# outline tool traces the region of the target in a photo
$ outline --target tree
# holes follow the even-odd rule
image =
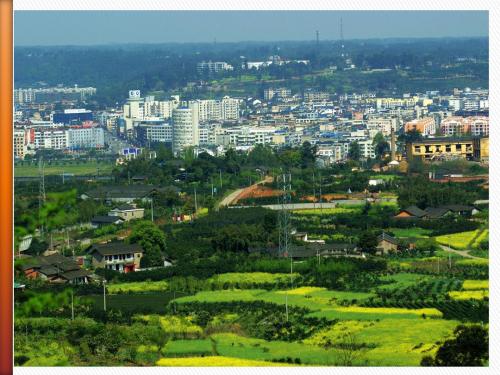
[[[487,329],[479,325],[460,325],[454,330],[455,338],[446,340],[438,350],[434,359],[428,356],[423,358],[421,364],[428,366],[481,366],[485,365],[489,357],[488,351],[489,349],[489,339]]]
[[[310,142],[307,141],[302,144],[300,151],[301,159],[301,164],[302,168],[306,168],[312,165],[314,165],[316,158],[317,147],[315,146],[313,147]]]
[[[359,143],[356,141],[354,142],[352,142],[349,146],[349,150],[348,155],[350,159],[354,160],[359,161],[361,154]]]
[[[363,232],[359,238],[357,246],[363,251],[370,254],[375,254],[377,248],[378,242],[377,236],[372,232],[368,231],[364,232]]]
[[[388,143],[381,132],[380,132],[375,135],[373,142],[376,156],[380,160],[384,154],[388,152],[390,148]]]
[[[418,141],[422,140],[422,133],[416,129],[412,129],[402,134],[398,137],[398,141],[406,143],[409,143]]]
[[[353,366],[355,361],[359,360],[362,355],[364,354],[360,347],[360,345],[357,341],[356,336],[352,332],[348,331],[347,333],[343,334],[342,339],[339,343],[336,344],[336,350],[340,362],[339,365],[342,366]]]
[[[422,239],[417,241],[416,244],[416,250],[422,253],[428,253],[428,255],[433,256],[438,249],[438,246],[435,240],[428,238],[430,239]]]
[[[137,243],[142,247],[144,254],[141,260],[141,267],[148,267],[163,266],[163,254],[166,250],[166,241],[165,234],[153,223],[149,221],[142,221],[135,225],[129,238],[129,243]]]

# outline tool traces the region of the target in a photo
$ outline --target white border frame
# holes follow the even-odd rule
[[[417,3],[407,1],[403,3],[396,0],[362,0],[354,1],[338,0],[334,2],[326,0],[254,0],[250,2],[242,0],[236,0],[220,2],[204,0],[165,1],[157,0],[105,0],[83,0],[72,2],[61,0],[14,0],[14,11],[29,10],[200,10],[374,10],[489,10],[490,61],[495,62],[500,61],[500,3],[486,0],[469,1],[465,0],[421,0]],[[379,375],[400,375],[402,370],[406,373],[445,374],[453,375],[463,373],[496,374],[500,366],[500,356],[499,321],[490,318],[490,366],[486,368],[457,368],[377,367],[356,368],[334,367],[271,367],[259,368],[241,367],[236,370],[241,374],[251,374],[257,371],[261,374],[277,374],[290,375],[308,372],[329,375],[333,373],[356,374],[363,372]],[[490,130],[490,197],[494,198],[499,191],[500,173],[491,166],[500,165],[500,125],[494,125],[498,122],[497,109],[500,86],[500,69],[493,65],[494,69],[490,69],[490,103],[495,103],[490,109],[490,114],[492,126]],[[491,199],[490,206],[490,269],[490,317],[496,317],[499,310],[499,278],[495,273],[500,256],[494,252],[500,251],[500,235],[496,229],[500,222],[498,218],[500,211],[500,200]],[[71,372],[77,374],[129,374],[137,375],[138,371],[162,375],[166,372],[178,374],[231,374],[234,368],[204,368],[200,367],[182,368],[163,368],[157,367],[141,369],[122,367],[94,367],[92,368],[71,368]],[[14,367],[14,374],[58,375],[68,373],[68,368],[28,368]]]

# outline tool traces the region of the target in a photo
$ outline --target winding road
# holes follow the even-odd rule
[[[457,254],[465,258],[476,259],[485,259],[483,258],[477,257],[469,254],[469,250],[456,250],[450,247],[444,245],[440,245],[443,250],[449,252]]]

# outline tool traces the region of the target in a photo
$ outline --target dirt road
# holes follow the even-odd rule
[[[219,203],[219,207],[229,206],[231,204],[236,201],[240,195],[244,194],[247,190],[251,190],[254,186],[260,185],[265,183],[269,183],[273,182],[273,177],[271,176],[266,176],[264,179],[248,187],[235,190],[227,196]]]

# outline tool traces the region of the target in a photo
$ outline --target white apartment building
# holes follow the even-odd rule
[[[68,134],[66,130],[61,128],[51,128],[47,129],[43,128],[39,128],[34,130],[34,145],[35,149],[49,149],[60,150],[68,148]]]
[[[458,111],[462,110],[464,106],[463,99],[459,98],[449,98],[448,101],[448,107],[454,111]]]
[[[442,120],[440,126],[440,131],[442,135],[449,136],[454,136],[466,134],[470,130],[469,123],[465,118],[457,116],[452,116]]]
[[[253,146],[257,144],[272,144],[276,130],[274,127],[259,127],[242,126],[233,128],[221,129],[224,131],[216,133],[216,143],[226,146],[230,145],[239,146]]]
[[[326,145],[319,145],[317,149],[317,156],[327,160],[329,163],[333,163],[338,162],[344,160],[347,154],[345,150],[344,144],[337,143],[336,144]]]
[[[396,131],[398,127],[398,122],[397,118],[373,118],[366,121],[366,126],[369,131],[373,130],[381,133],[385,136],[389,136],[392,130]]]
[[[268,88],[264,90],[264,100],[271,100],[276,97],[276,98],[281,99],[289,98],[291,95],[291,90],[287,88],[281,87],[283,88]]]
[[[472,117],[470,118],[469,119],[470,129],[471,135],[475,136],[488,135],[489,135],[489,118],[487,117]]]
[[[141,123],[135,128],[136,134],[137,139],[144,144],[151,142],[171,143],[173,138],[173,128],[172,124],[168,123],[157,124]]]
[[[233,70],[233,66],[225,62],[215,62],[209,61],[207,62],[203,61],[199,63],[197,63],[197,72],[200,73],[217,73],[223,71],[229,71]]]
[[[186,147],[199,145],[199,124],[197,103],[193,103],[190,108],[178,108],[174,109],[172,114],[173,128],[172,148],[174,153],[178,153]]]
[[[376,157],[375,150],[373,144],[373,140],[369,139],[368,140],[358,141],[358,142],[360,149],[360,153],[362,157],[369,158],[374,158]]]
[[[141,96],[140,90],[129,90],[129,97],[123,107],[123,116],[125,123],[125,127],[124,131],[126,136],[131,137],[133,131],[134,121],[140,121],[144,119],[144,104],[145,100]]]
[[[304,92],[304,101],[307,102],[324,101],[328,101],[330,98],[330,94],[327,92],[312,90],[308,90]]]
[[[226,121],[239,119],[241,102],[241,99],[230,98],[228,95],[219,100],[200,100],[190,101],[186,104],[190,109],[195,104],[197,105],[199,122],[216,121]]]
[[[67,130],[67,147],[71,149],[94,148],[100,148],[104,147],[104,131],[102,128],[94,127],[75,127]]]

